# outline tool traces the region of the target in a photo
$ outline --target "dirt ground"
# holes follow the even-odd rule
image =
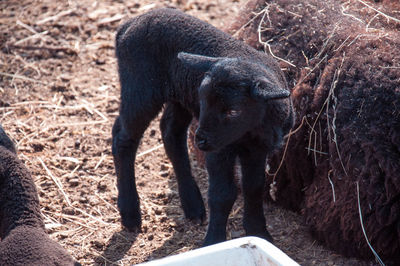
[[[192,224],[184,219],[179,203],[177,188],[172,167],[163,150],[157,119],[145,133],[137,158],[137,183],[141,201],[143,224],[142,232],[138,234],[128,232],[121,228],[119,214],[116,208],[117,188],[111,152],[111,127],[118,113],[119,97],[119,88],[114,48],[114,35],[119,24],[128,18],[161,6],[176,7],[222,28],[234,17],[245,0],[175,0],[153,1],[148,0],[114,1],[49,1],[9,1],[0,1],[0,123],[17,144],[20,157],[31,171],[37,187],[48,233],[84,265],[123,265],[134,264],[191,250],[200,246],[206,230],[206,225],[200,226]],[[269,205],[265,207],[268,226],[277,246],[302,265],[369,265],[374,263],[344,258],[322,247],[312,239],[298,214]],[[228,238],[245,236],[241,224],[241,201],[240,196],[229,219]],[[193,170],[205,199],[207,188],[207,174],[192,157]]]

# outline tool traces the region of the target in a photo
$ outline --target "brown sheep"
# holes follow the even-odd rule
[[[386,263],[400,264],[400,68],[400,24],[393,11],[400,4],[395,1],[384,1],[380,4],[369,1],[350,1],[251,0],[229,29],[230,33],[259,49],[274,53],[287,75],[289,84],[294,86],[292,93],[296,115],[295,130],[289,135],[287,149],[283,150],[272,159],[269,182],[276,181],[271,190],[277,202],[288,208],[302,212],[315,237],[329,247],[345,255],[370,259],[374,256],[365,238],[370,242],[371,246]]]

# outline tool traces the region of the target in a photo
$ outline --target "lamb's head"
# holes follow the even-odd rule
[[[199,126],[196,132],[196,142],[200,150],[209,151],[217,150],[238,140],[248,132],[260,126],[264,119],[266,111],[267,101],[275,99],[286,98],[290,95],[283,80],[278,77],[279,73],[275,73],[261,64],[238,58],[214,57],[210,57],[185,53],[178,53],[178,58],[188,67],[192,68],[205,73],[198,91],[200,105]]]
[[[3,129],[1,125],[0,126],[0,146],[2,146],[9,150],[10,151],[14,153],[16,153],[16,149],[14,144],[10,138],[8,136]]]

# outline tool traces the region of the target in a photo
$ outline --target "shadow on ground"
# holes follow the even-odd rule
[[[114,233],[109,241],[102,254],[94,259],[94,265],[105,265],[114,264],[114,262],[118,261],[123,258],[132,246],[137,239],[138,233],[134,233],[130,232],[125,229]]]

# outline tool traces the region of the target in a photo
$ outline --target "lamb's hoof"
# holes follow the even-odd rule
[[[202,247],[210,246],[211,245],[226,241],[226,237],[222,236],[217,237],[215,236],[211,237],[208,235],[207,235],[203,243]]]
[[[191,197],[181,197],[182,208],[184,212],[186,218],[192,221],[196,224],[200,224],[201,225],[205,222],[206,218],[206,212],[203,200],[200,192],[196,184],[192,188],[192,193],[190,193]],[[187,191],[191,191],[188,188]]]
[[[206,212],[204,206],[203,204],[202,206],[195,208],[190,209],[185,211],[184,209],[185,217],[188,219],[192,222],[197,225],[202,225],[205,223],[206,219]]]
[[[267,230],[266,234],[261,238],[263,238],[270,242],[270,243],[274,243],[274,239],[273,238],[269,233]]]
[[[133,233],[138,234],[142,232],[141,227],[142,226],[138,227],[129,227],[122,225],[124,229],[125,229],[131,233]]]
[[[121,222],[123,227],[130,232],[136,233],[140,233],[141,231],[141,217],[134,217],[133,219],[131,215],[125,215],[121,213]]]
[[[200,225],[200,226],[205,224],[205,217],[200,217],[202,218],[194,218],[190,219],[189,217],[189,220],[195,225]]]
[[[273,238],[267,230],[263,231],[265,232],[253,234],[247,234],[250,236],[254,236],[262,238],[273,244],[274,242]]]

